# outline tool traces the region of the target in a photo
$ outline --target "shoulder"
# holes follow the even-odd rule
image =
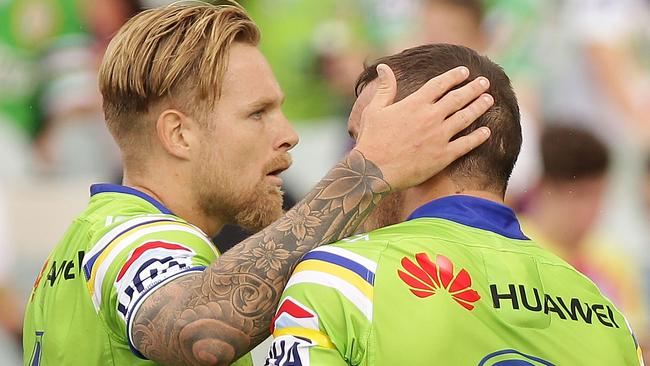
[[[140,215],[119,220],[91,234],[92,245],[84,257],[82,266],[90,292],[97,308],[101,302],[103,289],[112,289],[124,281],[140,278],[144,272],[155,271],[161,278],[163,273],[173,273],[172,268],[184,269],[205,265],[217,258],[218,253],[210,240],[201,230],[177,217],[170,215]]]
[[[327,303],[331,306],[333,302],[341,304],[368,319],[372,320],[372,309],[373,291],[378,262],[381,253],[387,244],[383,241],[374,240],[367,234],[361,234],[335,243],[317,248],[307,253],[296,267],[285,289],[283,297],[289,297],[292,302],[300,302],[309,307],[312,303],[316,308],[320,307],[319,303]]]
[[[319,301],[341,301],[371,321],[374,295],[375,280],[378,268],[385,253],[390,251],[407,236],[411,235],[413,230],[418,230],[418,225],[410,222],[406,222],[350,237],[331,244],[322,246],[313,250],[306,254],[296,267],[285,289],[284,296],[290,296],[295,300],[302,300],[315,303]]]
[[[402,241],[412,235],[413,227],[412,223],[403,223],[381,228],[377,230],[352,236],[331,244],[319,247],[306,254],[296,268],[288,286],[296,283],[309,282],[320,283],[327,282],[329,286],[341,291],[345,288],[352,290],[351,286],[368,295],[372,293],[375,282],[375,275],[385,253],[394,251],[395,247]]]
[[[374,238],[372,232],[353,236],[332,244],[319,247],[306,254],[296,268],[291,280],[295,282],[302,278],[306,280],[313,277],[316,282],[319,276],[325,276],[330,284],[339,283],[344,287],[351,285],[361,290],[365,289],[369,286],[374,286],[374,278],[381,255],[388,245],[387,241]]]
[[[373,318],[374,283],[378,257],[385,246],[383,243],[369,240],[362,235],[315,249],[309,252],[296,267],[282,295],[281,300],[272,323],[272,331],[277,340],[288,334],[306,339],[324,348],[336,348],[340,354],[353,359],[359,359],[365,339]]]
[[[86,256],[86,261],[91,261],[104,253],[119,251],[123,249],[136,246],[155,240],[159,245],[150,244],[149,247],[169,247],[179,247],[183,246],[201,250],[208,249],[217,254],[211,241],[200,229],[173,215],[154,214],[156,215],[141,215],[129,217],[107,217],[104,222],[94,222],[90,237],[92,244]]]

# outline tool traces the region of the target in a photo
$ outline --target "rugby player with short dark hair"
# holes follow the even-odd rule
[[[491,81],[488,91],[494,98],[494,106],[458,135],[464,135],[482,127],[489,127],[493,133],[488,141],[421,184],[401,192],[392,193],[380,203],[367,222],[371,231],[310,251],[297,266],[286,287],[273,322],[275,340],[268,354],[267,365],[388,365],[547,365],[642,365],[640,353],[625,318],[592,282],[563,260],[540,247],[523,233],[515,214],[503,201],[508,179],[520,150],[521,133],[517,101],[507,76],[499,66],[469,48],[446,44],[433,44],[413,48],[381,59],[366,68],[359,78],[357,100],[349,120],[349,132],[358,140],[364,125],[360,113],[369,102],[377,84],[374,68],[379,62],[389,65],[397,77],[398,99],[417,89],[430,78],[458,65],[466,65],[473,77],[486,77]]]

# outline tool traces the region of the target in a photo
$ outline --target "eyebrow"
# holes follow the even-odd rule
[[[255,101],[248,105],[248,109],[251,110],[256,110],[266,108],[277,104],[278,105],[282,106],[285,100],[285,96],[283,93],[279,98],[265,97],[263,97]]]

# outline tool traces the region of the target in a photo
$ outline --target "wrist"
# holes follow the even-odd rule
[[[393,173],[394,169],[391,169],[389,162],[385,162],[381,157],[381,155],[371,149],[367,149],[362,147],[357,146],[350,151],[348,160],[355,161],[353,160],[361,159],[365,162],[364,171],[358,171],[362,174],[379,178],[386,184],[391,192],[395,190],[401,189],[398,185]],[[355,168],[352,164],[350,168]],[[354,153],[358,156],[353,156]]]

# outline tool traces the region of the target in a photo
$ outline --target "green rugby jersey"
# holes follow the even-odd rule
[[[296,268],[283,294],[272,324],[274,339],[266,361],[266,366],[349,365],[456,365],[484,366],[601,365],[639,365],[643,362],[637,345],[624,317],[593,283],[561,259],[542,249],[522,233],[514,213],[505,206],[479,198],[457,195],[434,200],[416,210],[406,222],[383,228],[316,249],[307,254]]]
[[[75,220],[49,256],[35,283],[26,311],[23,340],[25,365],[33,366],[92,365],[155,365],[153,361],[146,360],[133,346],[130,338],[133,316],[148,295],[173,279],[202,270],[220,256],[212,242],[201,230],[176,216],[155,199],[135,189],[117,185],[101,184],[91,186],[91,198],[87,209]],[[235,365],[251,365],[252,361],[248,355],[237,361]]]

